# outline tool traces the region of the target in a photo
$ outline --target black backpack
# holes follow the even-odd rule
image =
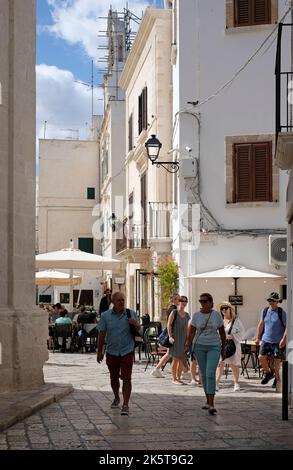
[[[283,322],[282,315],[283,309],[280,307],[278,307],[278,315],[280,322],[281,322],[284,329],[284,331],[286,327],[285,326]],[[269,307],[266,307],[263,311],[263,321],[264,321],[268,311]]]
[[[132,326],[130,323],[130,330],[132,337],[133,335],[134,343],[134,347],[140,346],[143,342],[143,338],[140,331],[136,330],[136,329],[133,324]],[[127,318],[131,318],[131,313],[129,309],[127,308],[126,310]]]

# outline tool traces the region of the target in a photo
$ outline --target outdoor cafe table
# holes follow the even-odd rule
[[[242,354],[244,354],[244,358],[243,358],[246,368],[251,358],[252,369],[253,368],[256,373],[258,369],[259,371],[259,362],[258,358],[259,350],[259,345],[258,343],[257,345],[255,340],[244,340],[242,341],[241,342],[241,346]]]

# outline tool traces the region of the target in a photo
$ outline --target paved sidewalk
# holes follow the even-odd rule
[[[169,364],[164,374],[166,378],[158,379],[150,376],[151,367],[144,373],[144,363],[134,365],[133,386],[129,416],[121,416],[119,410],[110,408],[112,397],[109,380],[109,376],[105,363],[98,365],[94,354],[66,354],[56,353],[50,354],[50,358],[44,369],[47,383],[72,384],[75,390],[69,395],[16,424],[0,434],[0,449],[43,449],[166,450],[229,449],[293,449],[293,418],[291,409],[288,422],[281,421],[281,395],[274,392],[269,385],[261,386],[259,378],[242,379],[240,392],[234,393],[230,376],[223,380],[223,385],[216,397],[216,406],[219,415],[212,416],[200,408],[205,402],[202,387],[172,384]]]
[[[59,400],[73,391],[72,385],[56,385],[52,383],[48,383],[36,389],[27,391],[15,392],[9,392],[0,394],[0,431],[2,431],[16,423],[24,419],[50,404]]]

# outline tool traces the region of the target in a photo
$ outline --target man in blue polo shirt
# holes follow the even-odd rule
[[[102,313],[100,321],[98,325],[99,334],[98,338],[97,361],[99,364],[103,359],[103,352],[105,341],[107,335],[106,354],[106,361],[110,374],[111,385],[114,395],[114,399],[110,408],[118,408],[120,403],[119,390],[120,385],[119,378],[121,378],[123,383],[122,387],[123,403],[121,410],[121,415],[129,415],[129,407],[128,405],[131,393],[131,383],[132,369],[134,357],[134,340],[130,330],[130,325],[133,324],[138,331],[141,327],[134,311],[129,310],[131,317],[128,317],[125,307],[125,295],[121,292],[115,292],[112,297],[113,308]]]
[[[279,371],[282,357],[282,350],[286,345],[286,334],[287,330],[286,325],[286,313],[282,308],[278,307],[278,304],[281,300],[277,292],[272,292],[268,298],[269,307],[262,310],[261,319],[258,325],[256,339],[256,345],[262,340],[259,352],[259,360],[265,374],[261,382],[263,384],[267,384],[275,375],[275,380],[276,392],[281,392],[281,383]]]

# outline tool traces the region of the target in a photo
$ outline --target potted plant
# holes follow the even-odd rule
[[[160,283],[161,289],[161,300],[163,309],[167,309],[170,303],[170,300],[173,294],[177,292],[179,287],[179,281],[178,277],[179,271],[179,267],[175,260],[170,256],[167,256],[159,258],[154,270]]]

